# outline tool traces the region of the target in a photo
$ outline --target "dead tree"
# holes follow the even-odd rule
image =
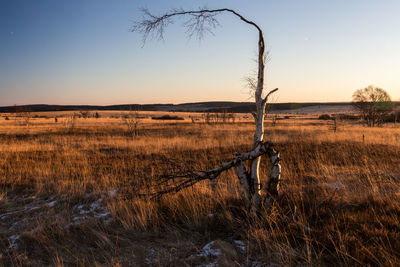
[[[32,115],[31,114],[29,111],[24,111],[20,113],[20,115],[22,118],[23,124],[27,127],[29,127],[31,120]]]
[[[63,122],[64,126],[66,132],[71,133],[73,132],[76,126],[76,114],[72,114],[74,115],[67,116]]]
[[[256,211],[262,202],[260,171],[260,156],[266,154],[271,160],[266,188],[266,201],[270,201],[278,194],[281,168],[279,164],[279,152],[274,149],[272,143],[268,142],[263,142],[264,138],[264,121],[265,113],[268,97],[279,89],[274,89],[263,97],[264,81],[265,57],[265,44],[262,30],[256,23],[244,17],[232,9],[224,8],[220,9],[204,9],[187,11],[180,9],[176,9],[161,15],[153,15],[146,9],[142,10],[144,16],[142,20],[134,24],[132,31],[142,33],[144,43],[150,35],[159,39],[163,39],[165,28],[172,23],[174,18],[179,17],[183,17],[188,18],[184,25],[190,38],[195,34],[199,39],[203,38],[204,32],[210,32],[219,25],[216,16],[222,13],[229,13],[255,29],[258,34],[258,56],[257,60],[258,66],[256,88],[254,94],[256,108],[256,112],[252,112],[255,122],[255,130],[253,144],[253,150],[243,154],[235,153],[235,158],[229,162],[225,162],[215,169],[202,171],[196,171],[188,167],[184,167],[178,168],[176,173],[163,176],[166,180],[175,180],[178,178],[179,182],[173,184],[173,186],[157,193],[159,194],[178,191],[183,188],[191,186],[200,181],[207,179],[212,180],[218,177],[220,173],[234,167],[236,168],[237,175],[248,199],[252,211]],[[250,162],[250,167],[248,171],[244,164],[245,160]]]
[[[26,126],[28,129],[30,124],[32,115],[29,109],[24,107],[19,107],[15,106],[15,111],[16,115],[15,118],[20,117],[21,119],[21,120],[20,124]]]
[[[228,117],[228,113],[226,109],[223,109],[221,113],[222,124],[223,122],[224,124],[227,123]]]
[[[136,138],[139,134],[139,126],[141,117],[138,111],[137,110],[135,111],[130,110],[128,114],[123,117],[124,122],[128,129],[129,135],[134,138],[135,136]]]
[[[88,110],[80,110],[79,113],[79,117],[81,117],[85,119],[89,118],[90,116],[90,111]]]
[[[204,116],[205,121],[207,124],[211,124],[211,116],[209,112],[207,112]]]

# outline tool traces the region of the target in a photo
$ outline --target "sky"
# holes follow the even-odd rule
[[[143,19],[139,8],[146,8],[158,15],[175,8],[191,9],[228,7],[235,10],[262,28],[270,57],[266,67],[266,90],[280,88],[271,101],[276,102],[323,102],[350,101],[354,91],[372,84],[384,89],[391,95],[393,100],[400,100],[400,0],[338,0],[332,1],[310,0],[220,0],[216,1],[178,0],[161,1],[149,0],[0,0],[0,106],[30,104],[80,104],[103,105],[135,103],[179,103],[205,101],[251,101],[244,79],[256,71],[257,45],[257,31],[228,13],[218,16],[220,26],[199,42],[196,38],[188,39],[182,26],[184,20],[177,19],[166,31],[164,41],[149,39],[143,47],[142,36],[130,30],[134,22]]]

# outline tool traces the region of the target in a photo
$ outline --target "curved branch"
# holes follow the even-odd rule
[[[260,36],[262,36],[262,29],[255,23],[247,19],[235,11],[227,8],[215,9],[203,9],[191,11],[187,11],[180,9],[174,9],[169,12],[159,16],[154,15],[144,8],[140,10],[144,13],[144,18],[140,21],[134,23],[134,24],[130,31],[143,33],[143,42],[145,42],[151,32],[156,32],[159,39],[163,39],[164,35],[164,28],[170,24],[172,24],[172,18],[178,16],[192,16],[185,24],[188,29],[187,33],[191,36],[195,33],[197,33],[201,39],[204,31],[205,30],[212,32],[211,28],[215,28],[219,25],[218,21],[214,18],[218,13],[227,12],[234,15],[244,22],[255,27],[258,31]],[[209,24],[210,28],[206,27],[205,24]]]
[[[274,93],[280,89],[276,88],[274,89],[269,92],[268,93],[263,100],[263,105],[265,105],[267,103],[269,96],[273,94]]]
[[[270,95],[271,95],[280,89],[278,88],[274,88],[276,89],[271,90],[266,96],[264,99],[264,100],[266,103],[268,99]]]

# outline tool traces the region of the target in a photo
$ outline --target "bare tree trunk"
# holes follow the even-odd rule
[[[256,113],[253,114],[255,121],[255,125],[256,127],[254,135],[254,148],[261,142],[263,141],[264,125],[264,121],[265,103],[267,102],[262,99],[262,95],[264,80],[264,70],[265,66],[264,61],[265,46],[262,32],[259,29],[259,36],[258,47],[259,51],[258,58],[258,67],[257,88],[255,94]],[[261,200],[260,171],[260,157],[254,158],[251,163],[251,173],[250,171],[252,189],[253,193],[252,200],[252,209],[258,209]]]
[[[187,11],[175,9],[171,12],[158,16],[153,15],[147,10],[143,10],[146,18],[135,24],[132,30],[143,33],[143,40],[145,41],[151,32],[155,33],[161,40],[163,38],[164,28],[172,22],[172,17],[179,16],[189,16],[189,23],[185,22],[189,35],[196,33],[201,38],[205,29],[210,29],[215,28],[218,23],[214,17],[221,12],[227,12],[234,15],[244,22],[256,28],[259,36],[258,45],[258,65],[257,86],[255,92],[255,98],[256,112],[252,114],[255,120],[255,128],[253,150],[247,153],[237,154],[235,160],[221,164],[221,166],[215,169],[197,173],[192,170],[181,169],[184,170],[178,174],[164,176],[169,179],[178,177],[183,177],[187,179],[170,189],[161,191],[161,193],[176,191],[186,187],[191,186],[199,181],[206,179],[214,179],[222,172],[232,167],[236,168],[237,175],[251,207],[252,212],[257,211],[261,204],[262,197],[261,192],[260,165],[260,155],[267,154],[270,158],[271,163],[268,174],[268,179],[266,191],[268,204],[272,198],[277,195],[279,188],[280,171],[279,158],[279,152],[275,151],[269,141],[267,148],[263,142],[265,109],[267,101],[270,94],[274,93],[277,89],[270,91],[263,99],[265,58],[265,46],[262,29],[255,23],[247,19],[232,9],[223,8],[211,10],[207,9]],[[250,160],[250,171],[248,172],[243,164],[243,160]],[[209,113],[206,116],[206,122],[209,123],[211,117]],[[226,117],[225,112],[222,118],[225,123]],[[215,114],[215,119],[218,123],[218,114]]]
[[[269,95],[275,92],[277,89],[270,91],[264,99],[262,96],[264,81],[264,74],[265,64],[264,60],[265,56],[265,45],[262,32],[263,31],[259,30],[259,39],[258,46],[259,50],[258,59],[258,67],[257,88],[255,94],[256,113],[252,113],[255,121],[254,147],[256,147],[259,143],[263,142],[264,132],[264,122],[266,106]],[[271,160],[271,164],[267,183],[266,192],[267,190],[266,203],[272,203],[268,199],[277,195],[279,190],[280,175],[279,152],[268,153]],[[251,161],[251,181],[253,197],[252,198],[252,212],[256,211],[260,206],[261,202],[261,191],[260,166],[261,157],[257,157]],[[274,171],[270,170],[274,167]]]

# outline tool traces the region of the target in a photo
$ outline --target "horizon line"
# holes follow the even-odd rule
[[[41,106],[39,105],[48,106],[100,106],[102,107],[115,106],[144,105],[182,105],[186,104],[207,103],[246,103],[251,104],[256,102],[250,101],[228,101],[220,100],[222,101],[215,100],[217,101],[203,101],[193,102],[171,103],[148,103],[142,104],[134,103],[126,104],[128,103],[122,104],[47,104],[43,103],[25,104],[4,105],[0,106],[0,108],[12,107],[33,106]],[[342,104],[352,103],[352,101],[306,101],[302,102],[298,101],[279,102],[267,103],[270,104],[303,104],[307,103],[314,104],[328,104],[333,103],[331,104],[344,103]],[[400,102],[400,101],[391,101],[395,103]]]

